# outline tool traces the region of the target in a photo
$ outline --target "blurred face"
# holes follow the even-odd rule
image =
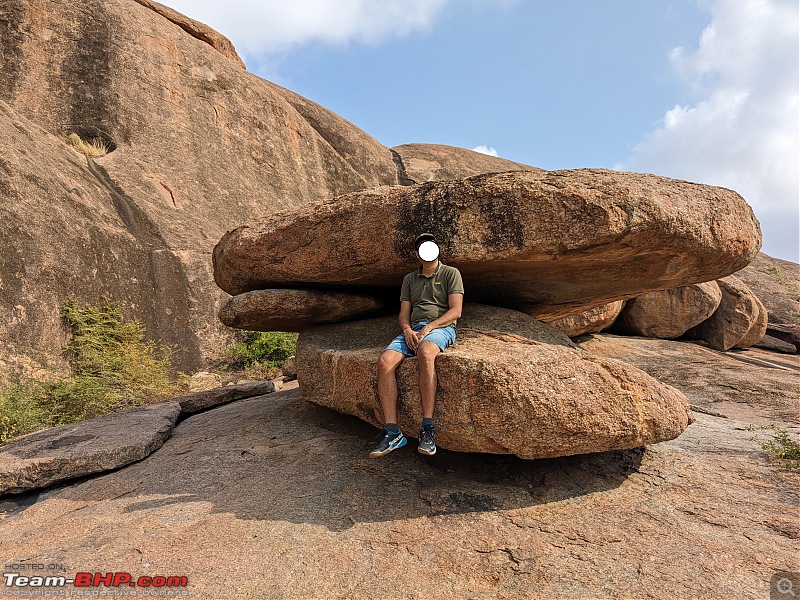
[[[438,258],[439,254],[439,247],[435,242],[431,241],[424,241],[419,247],[417,251],[420,259],[426,262],[433,262]]]

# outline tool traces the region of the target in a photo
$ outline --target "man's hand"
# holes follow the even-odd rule
[[[414,331],[410,326],[406,326],[403,331],[404,336],[407,346],[413,351],[415,352],[421,338],[418,338],[418,333]]]
[[[428,325],[425,325],[422,329],[416,332],[410,329],[408,331],[405,335],[406,338],[406,342],[410,349],[416,352],[418,346],[423,340],[434,328],[432,328]],[[409,341],[409,337],[412,337],[411,341]]]

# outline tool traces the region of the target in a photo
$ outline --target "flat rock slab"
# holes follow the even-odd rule
[[[220,320],[227,326],[241,329],[259,331],[300,331],[309,326],[357,319],[376,315],[382,311],[384,303],[376,298],[350,293],[313,290],[281,289],[268,289],[242,293],[228,299],[222,306],[219,313]]]
[[[173,401],[128,409],[77,423],[59,426],[22,436],[0,446],[0,494],[19,493],[45,487],[74,478],[114,469],[142,459],[160,447],[169,436],[181,411],[180,405]]]
[[[693,406],[699,406],[735,419],[746,419],[761,425],[773,423],[790,423],[800,434],[800,356],[784,355],[752,347],[744,350],[719,351],[697,342],[666,340],[651,338],[620,336],[602,332],[578,339],[579,345],[596,356],[618,359],[634,365],[661,381],[679,389],[685,394]]]
[[[261,381],[244,384],[219,387],[210,390],[197,392],[174,399],[180,406],[180,414],[181,418],[224,404],[241,399],[268,394],[275,391],[275,384],[271,381]]]
[[[563,333],[524,314],[506,309],[467,304],[459,321],[457,342],[436,358],[438,385],[435,413],[438,447],[465,452],[484,452],[516,455],[523,458],[551,457],[637,447],[678,437],[691,421],[686,398],[680,392],[661,383],[636,368],[616,360],[599,359],[576,348]],[[308,329],[299,336],[297,350],[298,381],[305,399],[382,427],[383,418],[377,393],[377,360],[389,341],[398,333],[396,318],[390,317]],[[408,358],[398,367],[398,424],[413,437],[422,421],[416,358]]]
[[[0,542],[7,560],[69,565],[68,577],[78,571],[129,572],[134,576],[183,575],[188,578],[187,594],[194,600],[229,598],[346,598],[354,600],[394,597],[429,598],[482,600],[683,598],[769,598],[769,581],[778,570],[797,571],[797,545],[800,529],[790,509],[800,500],[798,475],[775,469],[745,422],[699,415],[696,423],[676,440],[635,450],[531,461],[505,456],[446,452],[425,459],[408,446],[378,461],[366,457],[377,431],[363,422],[304,401],[296,389],[271,395],[269,403],[249,398],[182,421],[159,452],[125,468],[33,497],[3,517]],[[721,354],[734,368],[739,361]]]
[[[732,273],[753,259],[761,243],[760,227],[746,201],[731,190],[648,175],[591,169],[564,171],[516,171],[405,187],[389,186],[349,194],[321,203],[282,212],[227,233],[214,248],[214,277],[220,288],[233,295],[259,289],[303,288],[328,289],[385,297],[395,303],[403,276],[418,266],[412,242],[420,232],[433,232],[441,246],[443,262],[460,268],[469,300],[518,310],[550,320],[646,292],[715,279]]]

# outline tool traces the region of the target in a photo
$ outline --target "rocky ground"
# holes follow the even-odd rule
[[[378,461],[366,458],[376,430],[363,422],[307,403],[292,384],[279,392],[229,404],[181,421],[163,447],[144,460],[114,472],[30,496],[8,498],[0,530],[0,551],[5,563],[64,564],[68,571],[127,571],[134,575],[186,575],[190,598],[686,598],[768,598],[770,578],[779,571],[798,571],[800,475],[777,468],[760,446],[767,432],[750,430],[751,423],[798,427],[799,359],[751,349],[733,353],[716,353],[696,344],[600,335],[582,341],[583,347],[606,356],[622,356],[681,389],[698,409],[725,416],[697,412],[696,421],[678,439],[640,449],[529,462],[514,457],[446,452],[424,459],[409,446]]]

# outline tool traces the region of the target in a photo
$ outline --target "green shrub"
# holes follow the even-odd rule
[[[235,345],[232,351],[235,361],[241,363],[246,367],[252,367],[259,364],[274,368],[282,366],[286,359],[295,354],[298,334],[281,332],[247,332],[243,341]]]
[[[5,390],[0,391],[0,442],[16,436],[40,429],[82,420],[166,397],[176,390],[168,375],[174,350],[152,341],[145,341],[145,326],[139,321],[124,321],[119,306],[104,296],[99,306],[80,307],[72,300],[65,301],[60,314],[72,332],[66,351],[72,373],[70,377],[46,381],[22,381],[18,379]]]
[[[797,470],[800,466],[800,443],[792,438],[787,430],[778,428],[774,425],[770,427],[774,431],[772,440],[761,444],[761,448],[769,453],[772,459],[777,461],[782,467],[788,470]]]

